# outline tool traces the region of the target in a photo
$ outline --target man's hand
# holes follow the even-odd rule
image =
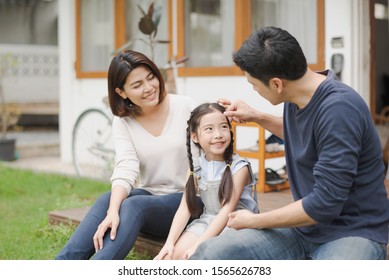
[[[220,105],[226,108],[226,111],[223,113],[231,120],[229,121],[234,121],[238,123],[245,123],[253,120],[253,119],[256,114],[256,110],[251,107],[241,100],[237,100],[233,102],[229,100],[223,99],[219,99],[218,102]]]
[[[229,214],[229,220],[228,218],[227,226],[233,228],[237,230],[245,228],[255,228],[254,224],[254,220],[255,220],[257,215],[247,210],[239,210],[241,211],[236,211]]]

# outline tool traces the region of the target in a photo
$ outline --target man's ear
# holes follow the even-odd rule
[[[128,98],[127,97],[124,91],[117,87],[116,86],[115,91],[116,93],[124,99]]]
[[[282,80],[278,78],[272,78],[271,80],[270,78],[269,85],[272,90],[276,90],[278,92],[276,93],[281,93],[283,90],[284,85],[283,80]]]
[[[198,138],[196,133],[191,133],[191,140],[195,143],[197,144],[198,142]]]

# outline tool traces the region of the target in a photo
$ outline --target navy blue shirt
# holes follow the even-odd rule
[[[348,86],[335,79],[335,75],[330,70],[321,74],[327,75],[326,80],[322,82],[307,105],[302,109],[291,103],[284,103],[284,129],[286,160],[291,189],[295,200],[302,199],[303,207],[307,214],[319,223],[312,226],[297,228],[298,233],[308,240],[317,243],[328,242],[342,237],[355,236],[367,238],[382,243],[388,243],[389,207],[389,202],[384,184],[384,166],[382,158],[382,150],[379,138],[372,120],[371,114],[365,102],[358,93]]]

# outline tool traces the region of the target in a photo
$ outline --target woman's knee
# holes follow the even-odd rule
[[[111,195],[111,191],[107,191],[109,192],[106,192],[100,195],[97,199],[94,205],[98,204],[99,205],[107,205],[108,208],[110,200]]]
[[[90,209],[87,214],[87,216],[93,216],[99,218],[97,219],[101,219],[104,218],[108,209],[109,205],[111,192],[105,192],[96,200]]]

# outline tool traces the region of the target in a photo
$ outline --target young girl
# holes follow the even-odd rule
[[[176,213],[166,242],[160,252],[154,259],[158,260],[165,259],[187,259],[193,254],[200,243],[211,237],[219,235],[225,228],[228,220],[228,214],[236,209],[248,209],[257,214],[258,210],[257,202],[252,196],[252,186],[256,185],[248,161],[233,153],[233,137],[230,123],[223,113],[226,108],[216,103],[206,103],[197,107],[191,114],[187,129],[187,147],[190,169],[190,173],[180,205]],[[199,148],[200,156],[194,162],[191,150],[191,141]],[[197,202],[197,194],[198,192],[205,207],[200,209]],[[190,217],[199,217],[187,226]]]

